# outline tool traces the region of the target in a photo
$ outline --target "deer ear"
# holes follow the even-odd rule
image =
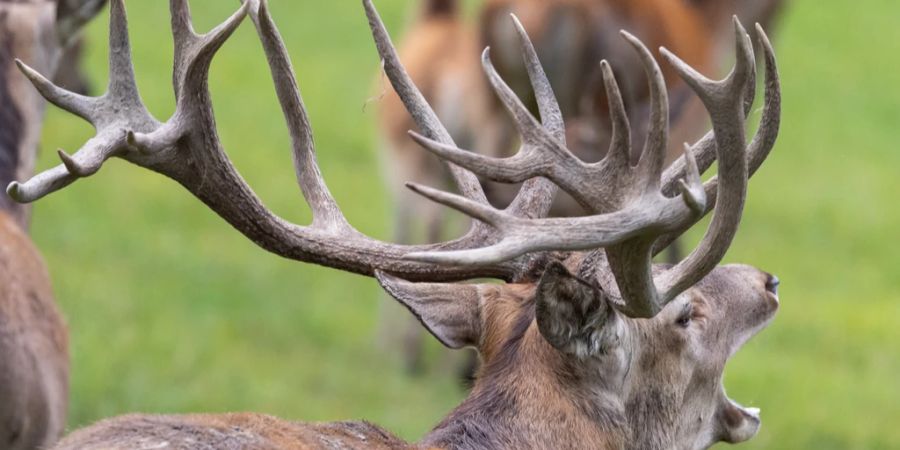
[[[606,346],[611,336],[605,326],[613,314],[610,306],[599,289],[572,275],[561,263],[553,262],[546,268],[538,285],[536,296],[536,317],[538,328],[545,339],[559,351],[581,358],[597,354]]]
[[[754,437],[760,428],[761,422],[758,409],[754,408],[746,408],[740,405],[723,395],[723,400],[719,408],[717,415],[720,437],[721,440],[733,444],[744,442]]]
[[[376,277],[384,290],[412,312],[431,334],[447,347],[454,349],[477,345],[480,340],[482,327],[481,314],[481,296],[478,285],[470,284],[435,283],[413,283],[376,271]]]

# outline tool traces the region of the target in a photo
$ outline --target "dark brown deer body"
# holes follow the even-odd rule
[[[28,207],[4,198],[0,200],[0,400],[0,448],[12,450],[46,448],[55,443],[64,431],[68,400],[69,359],[66,325],[54,302],[47,270],[39,253],[27,235],[29,212]],[[66,43],[88,18],[100,8],[83,1],[71,1],[71,6],[79,5],[83,20],[73,21],[73,13],[58,9],[54,1],[0,1],[0,182],[6,183],[32,175],[40,136],[45,102],[15,66],[13,58],[19,58],[47,73],[55,73],[62,54],[66,52]],[[63,32],[61,24],[71,22],[66,28],[70,32]]]
[[[600,64],[613,121],[613,142],[605,159],[587,164],[566,149],[564,118],[524,28],[515,22],[541,120],[536,119],[497,74],[486,53],[482,61],[490,84],[512,116],[524,146],[515,156],[499,160],[459,149],[407,75],[370,0],[362,0],[387,74],[422,134],[411,133],[419,145],[445,159],[461,196],[415,184],[412,190],[477,219],[462,238],[441,244],[408,246],[374,240],[352,229],[332,198],[316,163],[311,131],[287,53],[264,0],[247,1],[230,19],[204,36],[194,33],[186,0],[170,0],[175,46],[176,113],[164,123],[152,118],[139,100],[131,60],[123,0],[111,1],[110,82],[108,94],[98,98],[71,96],[26,66],[21,67],[48,100],[92,122],[98,134],[73,155],[60,151],[62,164],[23,183],[12,183],[7,191],[16,201],[31,202],[98,171],[114,155],[173,178],[259,246],[283,256],[376,277],[385,290],[413,313],[436,338],[450,348],[475,347],[485,361],[470,396],[418,444],[407,444],[367,423],[301,424],[260,415],[124,416],[76,432],[57,446],[62,449],[188,448],[295,449],[377,448],[516,449],[528,448],[701,449],[720,441],[737,442],[752,438],[760,424],[758,414],[727,399],[720,379],[728,358],[772,319],[778,304],[776,278],[748,266],[717,266],[735,235],[743,209],[748,179],[768,157],[779,129],[780,90],[773,52],[760,28],[759,39],[765,58],[765,104],[759,129],[749,145],[745,140],[746,115],[754,97],[756,69],[750,37],[735,20],[736,65],[723,81],[708,80],[667,50],[662,54],[704,102],[714,129],[666,170],[668,102],[662,73],[647,47],[623,32],[644,66],[651,94],[646,145],[633,163],[629,121],[610,65]],[[257,28],[291,135],[297,180],[314,216],[309,226],[290,224],[267,210],[230,164],[218,140],[207,81],[212,57],[248,13]],[[698,247],[676,266],[653,265],[651,257],[712,211],[712,221]],[[499,182],[525,183],[508,209],[491,207],[474,173]],[[546,218],[557,189],[565,190],[589,212],[578,218]],[[508,284],[466,284],[455,281],[497,278]],[[717,162],[717,176],[703,183],[699,175]]]

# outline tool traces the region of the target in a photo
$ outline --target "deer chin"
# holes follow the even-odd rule
[[[760,408],[754,408],[746,407],[728,397],[723,390],[722,399],[718,413],[720,440],[730,443],[738,443],[747,441],[754,437],[758,432],[761,425]]]

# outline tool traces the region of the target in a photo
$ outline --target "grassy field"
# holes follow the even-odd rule
[[[95,176],[37,203],[33,232],[50,265],[58,299],[71,325],[73,360],[71,427],[119,413],[251,410],[305,420],[368,418],[412,439],[420,436],[462,397],[451,375],[437,372],[415,380],[400,373],[396,355],[379,351],[373,343],[380,290],[372,280],[281,259],[259,250],[171,181],[116,160]],[[900,449],[900,251],[898,247],[900,179],[900,33],[900,4],[895,1],[837,2],[794,0],[777,36],[785,103],[782,137],[769,163],[754,180],[744,226],[726,260],[749,263],[778,274],[783,281],[783,308],[773,325],[735,357],[725,376],[732,397],[763,409],[764,425],[759,437],[744,448],[789,449]],[[389,238],[389,208],[374,147],[373,110],[364,106],[375,90],[377,60],[359,1],[271,1],[291,52],[314,124],[323,171],[352,224],[376,237]],[[276,213],[302,224],[309,219],[290,166],[287,136],[254,30],[247,22],[215,61],[211,83],[223,142],[245,178]],[[165,2],[131,2],[130,7],[135,56],[142,95],[158,118],[167,118],[173,108],[170,83],[171,43]],[[54,166],[53,147],[75,151],[91,133],[89,126],[57,111],[49,113],[40,168]],[[105,19],[91,26],[90,68],[98,84],[105,80]],[[200,29],[207,29],[228,15],[237,2],[193,1]],[[377,4],[395,35],[402,31],[412,1],[379,0]]]

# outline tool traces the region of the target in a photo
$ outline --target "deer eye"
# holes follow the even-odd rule
[[[675,324],[683,328],[687,328],[690,324],[693,317],[694,309],[692,303],[687,303],[682,309],[678,316]]]

